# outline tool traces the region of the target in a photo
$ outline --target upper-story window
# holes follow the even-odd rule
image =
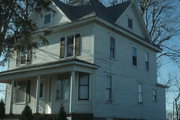
[[[80,34],[75,34],[77,35],[71,35],[66,37],[62,37],[60,41],[60,58],[75,56],[79,56],[80,54],[80,49],[81,45],[80,38]]]
[[[146,70],[149,70],[149,53],[146,52],[145,55],[145,64]]]
[[[133,29],[133,20],[129,18],[128,19],[128,28]]]
[[[115,48],[116,50],[115,45],[115,38],[111,36],[110,39],[110,56],[111,58],[115,58],[115,51],[116,53]]]
[[[153,93],[153,102],[157,102],[157,92],[154,88]]]
[[[132,47],[132,64],[136,66],[137,66],[137,48],[136,47]]]
[[[138,103],[142,103],[143,101],[143,97],[142,84],[140,82],[138,85]]]
[[[50,23],[51,19],[51,14],[48,14],[44,16],[44,24],[46,24]]]
[[[17,66],[23,64],[30,64],[32,61],[32,49],[21,48],[21,49],[17,51],[16,64]]]

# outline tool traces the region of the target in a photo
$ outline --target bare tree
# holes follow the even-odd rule
[[[169,0],[138,0],[138,4],[140,9],[141,15],[143,16],[145,23],[147,30],[148,28],[149,34],[152,38],[153,45],[154,44],[160,46],[163,50],[161,54],[157,57],[166,56],[167,56],[174,60],[174,61],[179,62],[180,58],[180,49],[172,47],[173,39],[173,37],[177,35],[180,31],[180,14],[176,8],[180,5],[179,1],[173,0],[175,1]]]
[[[168,81],[168,83],[166,83],[170,86],[169,89],[166,90],[166,92],[171,94],[172,96],[173,94],[173,98],[171,102],[173,105],[173,111],[170,112],[170,110],[167,115],[168,119],[169,120],[179,120],[180,118],[180,78],[176,75],[173,73],[172,75],[172,73],[167,76],[169,76]]]

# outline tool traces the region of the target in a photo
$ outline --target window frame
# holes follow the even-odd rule
[[[60,38],[60,59],[71,57],[73,57],[80,56],[82,51],[81,52],[81,47],[82,43],[81,34],[77,33],[78,34],[69,34]],[[72,39],[72,43],[71,45],[67,43],[69,42],[68,39],[69,38],[71,37]],[[72,47],[71,49],[72,51],[71,55],[68,54],[70,46],[71,47]]]
[[[44,15],[44,24],[49,24],[51,21],[51,13]]]
[[[27,90],[27,80],[18,80],[16,81],[15,82],[14,87],[15,87],[14,91],[15,95],[14,93],[13,103],[18,104],[25,104],[30,102],[31,101],[27,101],[27,92],[26,94]],[[25,86],[23,93],[24,91],[24,97],[22,101],[17,101],[17,98],[15,97],[18,97],[17,94],[20,94],[19,91],[16,91],[20,89],[18,88],[17,87],[21,86],[19,84],[24,82],[24,86],[25,84],[24,88]]]
[[[134,66],[137,66],[138,64],[138,52],[137,47],[133,46],[132,45],[131,50],[132,58],[131,56],[132,62],[133,67]],[[134,50],[135,50],[135,51],[134,52]],[[135,54],[135,55],[134,56],[134,54]]]
[[[128,17],[127,20],[128,24],[128,28],[133,29],[133,19],[132,19]]]
[[[55,89],[55,100],[58,101],[66,101],[70,99],[70,82],[70,78],[69,73],[65,73],[63,74],[57,74],[56,84]],[[68,81],[69,87],[68,85],[69,88],[66,89],[69,89],[68,92],[68,98],[66,99],[64,95],[65,95],[64,87],[66,87],[68,86],[64,86],[64,84],[65,82],[63,81]],[[59,88],[60,90],[58,90],[58,83],[59,85],[60,85]],[[59,93],[62,92],[60,91],[63,90],[62,93],[63,91],[63,94]],[[59,91],[59,92],[58,94],[57,91]],[[61,82],[59,83],[57,82]],[[63,88],[61,87],[63,86]],[[63,82],[63,85],[62,84]]]
[[[142,105],[143,101],[143,84],[142,83],[138,83],[138,103],[141,103]]]
[[[115,37],[111,36],[110,37],[110,58],[116,58],[116,41]]]
[[[152,94],[152,101],[155,103],[157,103],[157,90],[155,89],[153,89]]]
[[[22,48],[16,51],[17,54],[16,55],[16,66],[27,65],[32,63],[32,56],[33,52],[32,54],[32,48]],[[22,64],[22,59],[24,59],[24,61]]]
[[[110,74],[106,74],[106,82],[105,81],[106,85],[105,83],[106,86],[105,88],[106,90],[107,92],[108,90],[109,96],[108,94],[109,97],[107,101],[106,97],[105,97],[106,101],[105,99],[106,103],[112,103],[112,75]],[[111,81],[109,82],[108,83],[110,83],[109,88],[107,87],[107,81],[108,79],[107,78],[111,78],[109,80]],[[105,93],[105,96],[106,96],[107,93]]]
[[[145,52],[145,68],[148,72],[150,70],[149,66],[150,68],[149,64],[150,66],[149,61],[149,53],[147,52]]]
[[[89,75],[88,73],[79,73],[78,86],[78,100],[89,100],[90,96],[90,92],[89,94],[90,90],[89,91],[90,87],[89,84],[90,86]],[[81,98],[80,95],[80,87],[87,87],[88,91],[87,90],[88,95],[87,98]],[[87,85],[81,85],[80,83],[80,79],[81,75],[87,75],[88,79],[86,80],[88,80]]]

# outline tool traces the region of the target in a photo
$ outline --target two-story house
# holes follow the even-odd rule
[[[6,113],[17,115],[21,113],[27,103],[31,108],[33,113],[48,114],[57,114],[62,103],[70,118],[74,120],[80,120],[84,118],[98,120],[119,120],[123,118],[128,119],[165,120],[165,86],[157,83],[156,57],[156,53],[162,50],[151,43],[151,36],[149,36],[143,20],[138,10],[137,4],[132,1],[127,1],[113,6],[107,7],[97,0],[71,0],[66,4],[58,0],[53,0],[51,7],[55,12],[43,10],[41,14],[35,12],[31,14],[31,18],[39,29],[33,33],[33,40],[39,42],[39,48],[27,51],[25,48],[20,51],[16,51],[9,61],[9,70],[0,73],[0,82],[7,83],[6,92]],[[40,42],[39,35],[43,36],[49,41],[49,45],[45,45]]]

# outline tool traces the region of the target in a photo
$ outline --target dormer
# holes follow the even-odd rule
[[[57,25],[61,24],[65,24],[71,22],[71,21],[63,12],[53,1],[52,4],[51,3],[50,8],[53,10],[43,10],[40,12],[33,12],[30,17],[31,20],[32,18],[32,21],[36,24],[38,28],[44,28]]]

